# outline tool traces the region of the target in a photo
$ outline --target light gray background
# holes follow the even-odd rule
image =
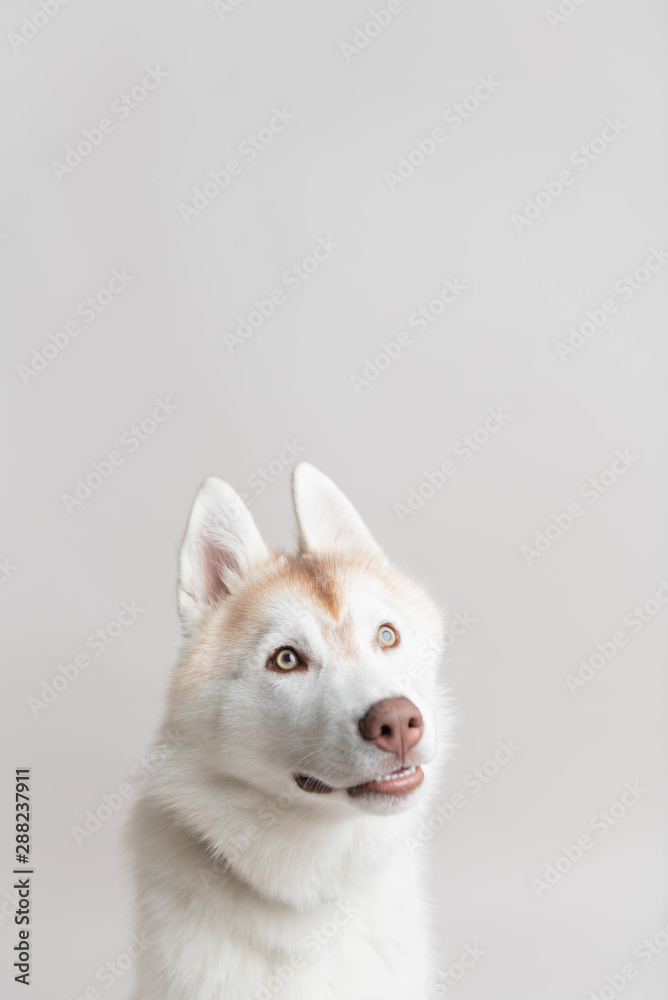
[[[553,346],[613,293],[613,285],[666,239],[666,7],[658,2],[586,0],[554,26],[545,15],[557,2],[412,0],[366,48],[347,60],[341,47],[385,2],[245,0],[227,12],[207,2],[71,2],[15,52],[9,38],[39,3],[8,0],[1,6],[3,171],[0,252],[4,294],[1,552],[14,569],[0,586],[4,635],[2,893],[11,887],[13,768],[30,765],[34,774],[34,998],[77,998],[128,945],[131,913],[118,847],[127,804],[79,847],[71,830],[128,779],[156,725],[179,638],[174,596],[177,548],[194,493],[204,475],[217,474],[251,497],[251,510],[271,544],[293,544],[288,467],[261,496],[249,480],[291,441],[344,488],[393,558],[475,623],[448,651],[444,672],[453,685],[462,720],[444,803],[505,738],[522,750],[428,842],[444,968],[474,941],[487,953],[451,992],[461,1000],[584,1000],[633,956],[633,947],[665,925],[665,606],[586,686],[571,695],[564,677],[620,627],[628,610],[652,597],[668,570],[666,543],[665,265],[567,362]],[[222,338],[323,236],[341,246],[252,337],[231,354]],[[434,297],[447,277],[467,285],[466,292],[375,381],[356,394],[350,377],[403,329],[410,313]],[[272,117],[274,106],[294,112],[295,120],[189,225],[178,206]],[[68,513],[61,498],[166,396],[179,408],[85,503]],[[392,193],[384,175],[442,120],[443,111],[472,93],[482,75],[501,86],[409,179]],[[511,415],[505,426],[416,513],[401,522],[394,509],[498,405]],[[541,899],[530,883],[622,793],[626,781],[642,783],[644,797]],[[146,71],[158,65],[169,77],[69,175],[58,181],[52,168]],[[114,267],[135,276],[123,293],[27,385],[19,368],[76,314],[77,304],[106,285]],[[638,458],[626,474],[530,567],[520,552],[611,462],[618,448]],[[28,701],[133,599],[145,611],[54,703],[34,717]],[[627,126],[616,141],[520,234],[510,219],[616,116]],[[625,988],[629,999],[658,1000],[666,994],[666,952]],[[0,930],[2,996],[25,996],[9,972],[14,925],[5,917]],[[100,993],[111,1000],[128,997],[131,971]]]

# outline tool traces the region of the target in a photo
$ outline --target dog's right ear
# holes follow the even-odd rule
[[[320,552],[332,549],[370,555],[385,561],[385,557],[380,547],[375,541],[354,506],[332,480],[307,462],[300,462],[294,469],[292,479],[293,501],[299,529],[299,542],[301,551]]]
[[[178,608],[184,626],[187,632],[198,622],[203,612],[229,593],[236,580],[268,557],[269,553],[247,508],[239,496],[228,484],[211,476],[205,480],[197,493],[190,515],[179,557]]]

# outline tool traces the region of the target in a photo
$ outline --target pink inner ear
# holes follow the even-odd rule
[[[335,528],[333,538],[334,544],[341,544],[350,543],[355,540],[348,527],[339,523]]]
[[[236,569],[236,564],[230,552],[226,550],[221,550],[218,544],[205,535],[201,540],[199,557],[202,586],[202,600],[207,603],[213,603],[229,593],[229,588],[226,582],[230,571]]]
[[[328,496],[323,496],[321,501],[323,508],[323,516],[322,520],[326,522],[331,537],[331,541],[335,546],[342,547],[353,546],[363,540],[356,530],[357,525],[350,522],[351,513]],[[353,517],[357,516],[353,512]]]

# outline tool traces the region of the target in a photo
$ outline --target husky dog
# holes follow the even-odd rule
[[[206,480],[196,496],[180,553],[178,603],[185,634],[183,653],[173,676],[158,745],[167,748],[134,809],[129,831],[137,885],[138,929],[147,944],[137,963],[136,1000],[417,1000],[428,991],[432,973],[429,924],[415,836],[433,796],[436,773],[450,740],[451,712],[436,676],[443,629],[443,614],[422,588],[391,566],[352,505],[330,479],[305,462],[293,474],[293,498],[300,533],[297,554],[274,553],[266,547],[247,508],[229,485],[213,477]]]

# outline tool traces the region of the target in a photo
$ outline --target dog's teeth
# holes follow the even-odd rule
[[[415,773],[417,769],[417,765],[414,765],[402,768],[389,774],[375,780],[382,782],[385,782],[401,776],[409,776]]]

